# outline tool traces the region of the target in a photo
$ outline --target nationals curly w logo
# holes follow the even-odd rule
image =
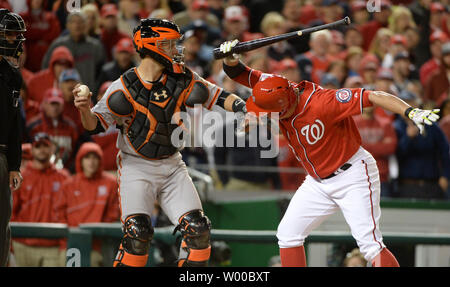
[[[324,124],[318,119],[316,119],[314,124],[304,126],[301,130],[301,134],[305,137],[308,143],[308,144],[313,145],[316,143],[323,137],[324,133]]]

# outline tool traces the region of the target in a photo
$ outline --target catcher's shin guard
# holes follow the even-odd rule
[[[210,234],[211,224],[209,219],[204,214],[202,210],[194,210],[188,212],[179,218],[179,225],[175,228],[174,233],[179,229],[183,238],[181,243],[178,264],[179,267],[196,267],[207,266],[211,251],[210,240]]]
[[[143,267],[146,265],[148,258],[148,253],[151,241],[153,237],[154,230],[151,224],[151,220],[149,216],[144,214],[137,214],[129,216],[125,221],[124,227],[124,235],[116,257],[114,261],[114,267]]]

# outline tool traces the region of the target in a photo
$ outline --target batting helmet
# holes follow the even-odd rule
[[[182,35],[178,26],[172,22],[162,19],[148,18],[150,19],[141,19],[140,25],[134,28],[133,33],[133,42],[137,52],[143,57],[148,55],[160,63],[169,70],[173,70],[173,62],[179,62],[183,59],[179,57],[175,58],[172,57],[182,55],[182,51],[176,51],[179,53],[172,56],[172,51],[177,48],[176,43],[182,36]]]
[[[291,84],[286,78],[276,75],[271,75],[256,83],[253,89],[252,95],[247,101],[246,107],[249,112],[282,112],[286,110],[289,106],[292,101],[292,99],[295,95],[293,88]]]
[[[21,16],[6,9],[0,9],[0,55],[18,58],[23,51],[23,42],[26,40],[22,33],[26,32],[25,24]]]

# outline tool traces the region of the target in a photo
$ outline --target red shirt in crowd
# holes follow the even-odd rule
[[[58,221],[55,213],[55,203],[58,196],[63,182],[68,178],[68,172],[64,170],[58,170],[52,165],[42,170],[34,168],[32,162],[28,162],[22,172],[23,182],[20,188],[13,192],[13,208],[11,221],[18,222],[39,222],[54,223]],[[26,238],[18,238],[14,240],[32,246],[58,246],[60,240],[50,239]]]
[[[42,102],[44,96],[44,92],[49,89],[54,87],[58,87],[58,80],[55,75],[54,70],[54,66],[56,62],[63,61],[67,63],[72,68],[74,64],[74,59],[70,51],[64,46],[60,46],[55,49],[52,54],[50,60],[49,68],[42,70],[38,72],[31,78],[27,84],[28,99],[30,99],[40,103]],[[32,55],[28,54],[28,57],[32,57]]]
[[[76,157],[76,174],[71,177],[63,183],[56,205],[58,220],[61,222],[66,223],[71,227],[75,227],[82,223],[113,222],[119,220],[119,213],[120,215],[118,196],[118,185],[115,177],[103,171],[102,163],[103,157],[103,152],[97,144],[89,142],[82,145]],[[82,171],[81,162],[82,158],[91,152],[96,153],[100,159],[100,164],[99,168],[92,178],[87,178]],[[100,243],[94,243],[95,248],[98,249]]]
[[[57,120],[53,120],[47,117],[42,113],[29,121],[27,125],[27,129],[29,137],[32,138],[36,134],[42,132],[47,133],[50,137],[53,142],[58,146],[58,152],[60,156],[62,156],[66,167],[68,167],[75,157],[72,153],[75,148],[79,135],[77,127],[73,121],[69,118],[63,115]]]
[[[382,182],[387,182],[389,178],[389,156],[394,155],[397,145],[397,136],[391,121],[389,119],[380,117],[376,115],[371,119],[366,119],[361,116],[355,116],[354,120],[361,136],[362,140],[362,145],[366,150],[370,152],[375,159],[379,170],[380,180]]]
[[[29,9],[27,12],[20,14],[25,22],[27,30],[25,34],[26,39],[25,44],[28,56],[26,59],[25,67],[34,72],[41,70],[41,62],[48,48],[53,41],[55,39],[61,34],[61,28],[58,19],[54,13],[46,11],[43,8],[39,11]],[[30,0],[28,1],[28,7],[30,7]],[[42,6],[44,6],[44,1],[42,1]]]

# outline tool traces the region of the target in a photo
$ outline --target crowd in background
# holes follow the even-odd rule
[[[32,222],[63,222],[72,227],[84,222],[110,222],[119,220],[119,208],[115,175],[117,149],[115,145],[118,130],[114,127],[99,135],[91,136],[83,129],[79,114],[73,103],[72,89],[79,83],[87,84],[93,93],[93,105],[99,100],[111,83],[123,73],[139,63],[132,41],[132,31],[141,18],[162,18],[174,21],[182,29],[185,65],[210,81],[247,100],[251,91],[235,83],[224,74],[221,61],[213,60],[212,50],[224,41],[236,39],[243,41],[280,34],[334,21],[350,15],[353,24],[319,32],[308,36],[278,43],[242,55],[249,66],[264,72],[280,74],[293,81],[309,80],[329,89],[361,87],[388,92],[417,107],[440,108],[441,120],[435,125],[427,127],[423,136],[412,123],[378,108],[367,108],[355,120],[362,138],[362,144],[378,161],[383,197],[431,199],[447,199],[449,194],[450,162],[448,141],[450,137],[450,1],[413,0],[378,0],[370,13],[366,1],[306,0],[80,0],[81,8],[68,12],[67,0],[0,0],[0,6],[20,14],[27,23],[25,50],[19,61],[24,82],[21,92],[23,124],[23,162],[21,168],[24,179],[22,187],[14,193],[13,221]],[[278,190],[295,191],[305,178],[304,172],[282,135],[274,134],[280,151],[278,157],[264,160],[259,157],[262,147],[222,148],[186,148],[182,153],[187,164],[212,175],[218,188],[237,190]],[[22,239],[14,242],[18,261],[24,262],[43,259],[27,257],[29,247],[62,249],[65,243],[60,241],[37,239]],[[52,254],[48,249],[42,249],[43,254]],[[52,260],[58,260],[56,251]]]

